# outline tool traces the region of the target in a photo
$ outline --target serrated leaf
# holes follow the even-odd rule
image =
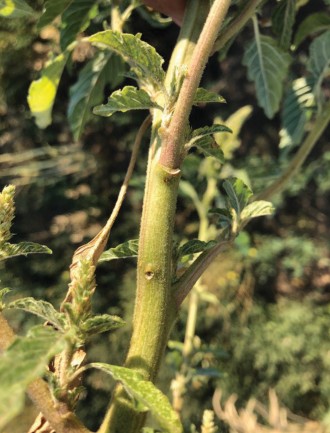
[[[247,219],[270,215],[274,212],[274,209],[273,204],[267,201],[259,200],[261,201],[256,201],[249,204],[242,210],[241,215],[241,220],[247,220]]]
[[[35,12],[24,0],[0,0],[0,16],[8,18],[16,18],[29,17],[34,16]]]
[[[17,337],[10,347],[1,355],[0,360],[0,430],[23,409],[25,398],[25,391],[29,384],[45,373],[47,365],[50,359],[64,348],[65,343],[63,335],[55,331],[50,327],[38,326],[31,329],[28,333],[26,337]]]
[[[308,70],[311,74],[314,81],[316,83],[314,87],[314,93],[316,97],[318,103],[322,103],[321,86],[322,82],[325,76],[329,73],[330,63],[330,29],[315,39],[310,46],[310,54],[309,59],[307,65]]]
[[[291,42],[293,27],[295,21],[296,9],[296,0],[283,0],[275,7],[272,19],[272,27],[274,31],[278,37],[279,46],[284,49],[289,48]]]
[[[41,77],[37,80],[32,82],[29,88],[28,96],[27,100],[32,114],[35,118],[35,121],[38,127],[43,129],[50,125],[52,121],[52,110],[56,95],[59,82],[65,65],[69,56],[69,49],[62,53],[46,65],[46,67],[42,70]]]
[[[52,251],[46,246],[31,242],[23,242],[16,244],[12,244],[7,242],[0,245],[0,261],[10,258],[23,255],[26,256],[30,254],[42,253],[45,254],[52,254]]]
[[[202,103],[226,103],[226,100],[220,95],[216,93],[203,88],[198,88],[195,95],[193,103],[195,105]]]
[[[137,257],[138,253],[138,239],[133,239],[135,240],[130,240],[121,244],[120,244],[116,247],[115,247],[103,252],[99,260],[99,262],[111,261],[112,260],[124,258]]]
[[[141,84],[147,88],[151,86],[148,85],[151,83],[153,88],[159,90],[162,86],[165,76],[162,66],[164,61],[160,55],[156,52],[155,48],[140,39],[140,35],[125,34],[110,30],[106,30],[89,37],[89,41],[94,44],[113,50],[122,57],[131,66],[132,70],[137,76]]]
[[[39,30],[43,27],[51,23],[57,16],[61,15],[64,11],[70,4],[73,0],[46,0],[44,6],[44,10],[37,24],[37,29]]]
[[[295,145],[300,143],[303,137],[307,120],[311,117],[311,109],[315,103],[315,99],[312,90],[311,81],[306,80],[306,78],[300,78],[292,82],[292,86],[284,99],[283,107],[281,115],[282,123],[282,127],[280,131],[280,148]]]
[[[290,59],[289,55],[279,48],[275,40],[270,37],[257,35],[255,40],[247,47],[243,59],[243,63],[248,67],[248,78],[255,83],[257,97],[259,105],[263,108],[265,113],[268,118],[272,118],[278,110],[283,92],[283,81],[287,75]]]
[[[156,106],[151,100],[147,92],[142,89],[138,89],[132,86],[125,86],[124,88],[116,91],[112,93],[108,99],[107,104],[97,106],[93,109],[93,113],[100,116],[109,117],[113,114],[119,111],[124,112],[131,110],[149,109]]]
[[[330,16],[322,12],[318,12],[310,15],[301,23],[295,35],[294,42],[295,47],[297,47],[309,36],[322,31],[330,29]]]
[[[84,333],[89,336],[117,329],[125,325],[125,321],[117,316],[106,314],[96,315],[87,319],[87,320],[82,323],[80,327],[83,332]]]
[[[60,44],[63,51],[68,47],[70,43],[74,41],[78,33],[82,32],[89,26],[90,20],[96,16],[98,10],[97,5],[94,1],[88,0],[73,0],[70,4],[65,10],[62,16],[61,20],[62,24],[60,36]]]
[[[109,84],[111,89],[117,86],[124,80],[124,65],[121,59],[113,53],[99,52],[95,57],[86,64],[79,74],[78,81],[70,88],[70,99],[68,109],[68,117],[71,129],[76,140],[81,136],[84,126],[92,116],[92,108],[103,101],[104,87]]]
[[[38,300],[32,297],[27,297],[10,302],[7,306],[8,309],[20,309],[36,315],[41,318],[52,324],[55,328],[59,330],[64,331],[65,326],[66,322],[64,314],[56,311],[52,304],[43,300]]]
[[[249,187],[245,185],[243,181],[237,178],[231,178],[223,182],[223,187],[227,194],[230,206],[235,210],[238,217],[247,204],[249,199],[252,195],[252,192]]]
[[[128,368],[120,367],[102,363],[94,363],[89,365],[90,367],[99,369],[110,375],[116,380],[121,382],[128,393],[134,397],[138,402],[151,411],[153,416],[164,430],[169,433],[182,433],[183,429],[177,414],[172,407],[168,399],[152,382],[144,380],[142,376],[137,372]]]
[[[181,257],[202,252],[211,248],[217,244],[217,242],[212,240],[208,242],[203,241],[196,239],[187,242],[180,247],[178,251],[178,256]]]

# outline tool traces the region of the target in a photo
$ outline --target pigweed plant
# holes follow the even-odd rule
[[[0,15],[6,18],[35,19],[39,31],[51,24],[60,28],[60,48],[43,68],[39,78],[29,86],[28,103],[39,129],[52,123],[52,109],[61,76],[67,63],[73,64],[72,54],[82,44],[93,47],[92,52],[70,92],[68,119],[74,138],[79,139],[91,115],[111,117],[114,113],[145,109],[149,113],[137,132],[128,169],[115,206],[106,224],[96,237],[76,250],[70,268],[70,285],[59,310],[48,302],[30,297],[7,302],[7,288],[1,291],[0,342],[0,427],[4,428],[22,410],[26,392],[40,413],[29,432],[85,433],[89,431],[74,413],[86,370],[98,368],[118,383],[97,433],[131,433],[157,431],[150,427],[144,427],[147,412],[151,414],[160,431],[178,433],[183,431],[179,415],[184,393],[187,365],[183,364],[172,384],[174,410],[168,399],[154,384],[171,330],[180,312],[180,306],[191,292],[186,338],[183,347],[185,361],[191,352],[198,305],[199,279],[214,259],[230,248],[240,232],[251,219],[272,214],[271,196],[283,190],[301,167],[330,121],[330,102],[326,99],[325,84],[329,72],[330,50],[330,23],[326,13],[330,0],[325,0],[319,11],[295,26],[296,15],[309,0],[188,0],[179,35],[166,72],[163,68],[163,60],[154,47],[143,41],[143,35],[124,33],[133,13],[141,12],[151,20],[165,21],[160,15],[154,14],[138,1],[74,0],[45,0],[43,12],[39,16],[25,0],[1,0]],[[230,118],[227,125],[219,119],[211,124],[194,130],[188,122],[193,105],[226,103],[221,95],[200,86],[201,76],[210,56],[218,51],[223,59],[230,54],[231,43],[245,26],[251,26],[251,40],[247,41],[243,59],[248,79],[254,82],[258,104],[269,119],[282,109],[281,146],[293,149],[291,159],[273,182],[254,196],[250,188],[238,177],[222,178],[220,169],[232,159],[240,126],[248,108]],[[106,314],[94,315],[90,304],[96,287],[95,272],[98,263],[137,255],[137,278],[133,330],[124,366],[84,362],[86,341],[95,334],[114,331],[126,323],[119,317]],[[142,138],[147,134],[151,135],[139,238],[106,250],[110,232],[120,209],[132,174]],[[11,226],[14,215],[14,186],[6,186],[0,196],[0,260],[31,253],[50,253],[46,246],[29,243],[11,244]],[[179,189],[194,203],[200,222],[198,237],[187,242],[173,243],[177,196]],[[26,336],[16,336],[5,317],[6,309],[19,309],[40,316],[44,323],[30,329]],[[192,150],[194,157],[200,157],[200,165],[190,180],[182,178],[182,169]],[[191,180],[196,174],[205,178],[206,192],[201,197]],[[205,413],[202,431],[216,431],[212,413]],[[298,55],[301,44],[309,45],[303,68],[290,68],[302,60]],[[100,104],[106,86],[113,89],[106,103]],[[137,83],[117,89],[127,75]],[[266,9],[269,20],[267,28],[259,24]],[[90,34],[98,26],[103,18],[103,30]]]

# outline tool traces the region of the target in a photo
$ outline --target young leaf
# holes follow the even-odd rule
[[[70,4],[73,0],[46,0],[44,6],[44,10],[37,24],[37,29],[39,30],[43,27],[51,23],[57,16],[61,15],[64,11]]]
[[[258,102],[260,106],[264,109],[265,113],[268,118],[272,118],[278,110],[283,92],[283,81],[287,75],[287,72],[291,57],[279,48],[275,40],[270,37],[257,34],[255,40],[250,44],[246,50],[243,59],[243,63],[248,67],[248,78],[255,83]]]
[[[281,141],[280,142],[280,148],[295,145],[300,143],[303,137],[306,123],[311,114],[311,107],[313,107],[315,103],[315,99],[312,91],[311,80],[307,80],[304,78],[300,78],[292,82],[292,87],[288,92],[284,100],[281,116],[282,120],[282,128],[280,132]]]
[[[64,331],[65,325],[65,315],[56,311],[52,304],[43,300],[38,300],[31,297],[27,297],[10,302],[7,306],[8,309],[20,309],[34,314],[52,324],[55,328],[59,330]]]
[[[224,156],[222,151],[218,144],[214,141],[213,134],[221,132],[232,132],[229,128],[224,125],[213,125],[209,127],[200,128],[193,131],[191,139],[187,145],[188,148],[194,146],[199,150],[206,156],[212,156],[218,159],[222,162],[224,162]]]
[[[242,211],[246,206],[249,199],[252,195],[252,192],[249,187],[245,185],[243,181],[237,178],[232,178],[227,180],[223,182],[223,187],[227,194],[230,206],[235,210],[237,215],[240,216]]]
[[[46,65],[41,74],[41,78],[31,83],[28,94],[28,103],[32,114],[35,118],[36,123],[39,128],[45,128],[50,125],[52,120],[51,116],[52,110],[56,95],[59,82],[65,65],[68,59],[70,50],[69,49],[62,53]]]
[[[68,117],[71,129],[76,140],[81,136],[84,126],[92,116],[92,108],[102,102],[105,87],[108,83],[112,89],[121,83],[123,79],[124,69],[124,65],[121,59],[116,54],[104,52],[99,52],[93,59],[88,62],[80,72],[78,80],[70,89],[70,99],[68,109]]]
[[[50,359],[64,348],[65,342],[62,334],[54,331],[51,327],[39,326],[30,329],[26,337],[17,337],[10,347],[3,353],[0,359],[0,430],[23,409],[25,397],[25,391],[29,384],[37,378],[43,375],[46,369],[47,364]]]
[[[330,29],[330,16],[322,12],[318,12],[310,15],[301,23],[295,35],[294,42],[295,47],[298,47],[308,36],[313,34],[319,32]]]
[[[127,86],[122,89],[113,92],[108,99],[107,104],[97,106],[93,109],[93,113],[101,116],[108,117],[115,113],[119,111],[124,112],[132,110],[148,109],[157,106],[151,100],[147,92],[142,89],[138,89],[132,86]]]
[[[285,50],[289,48],[291,41],[292,34],[296,11],[296,0],[282,0],[276,7],[273,14],[272,19],[273,29],[278,37],[279,46]]]
[[[274,208],[271,202],[260,200],[260,201],[256,201],[249,204],[242,210],[241,215],[241,220],[245,220],[262,216],[270,215],[274,212]]]
[[[214,92],[207,90],[203,88],[198,88],[195,95],[193,103],[195,105],[202,103],[225,103],[226,101],[222,96]]]
[[[162,65],[164,61],[160,55],[156,52],[155,48],[140,39],[140,35],[124,34],[111,30],[107,30],[88,37],[89,41],[94,44],[101,46],[114,51],[120,55],[130,66],[139,79],[140,83],[148,88],[148,84],[151,83],[153,88],[159,90],[161,87],[164,80],[165,74],[162,68]]]
[[[97,13],[97,6],[95,2],[90,0],[73,0],[70,4],[65,10],[62,16],[62,26],[60,38],[60,44],[63,51],[68,47],[70,43],[74,41],[78,33],[82,32],[88,26],[90,21]]]
[[[218,220],[216,224],[222,228],[226,228],[231,226],[232,222],[232,216],[229,210],[228,209],[220,208],[209,209],[209,214],[215,214],[218,218]]]
[[[196,239],[187,242],[180,247],[178,251],[178,256],[181,257],[197,253],[202,252],[211,248],[217,244],[217,242],[212,240],[208,242],[203,241]]]
[[[322,82],[325,76],[329,72],[330,62],[330,30],[327,31],[313,41],[310,47],[310,56],[307,65],[307,67],[312,76],[312,78],[316,84],[315,83],[314,89],[314,93],[318,103],[322,102],[321,92],[320,91]]]
[[[89,365],[89,367],[99,369],[111,375],[116,380],[121,382],[128,393],[137,400],[140,404],[149,409],[154,417],[165,431],[169,433],[182,433],[183,429],[177,414],[173,409],[167,397],[151,382],[143,379],[141,375],[135,371],[127,368],[101,363],[93,363]]]
[[[103,252],[99,260],[99,262],[111,261],[112,260],[124,258],[137,257],[138,253],[138,239],[133,239],[135,240],[130,240],[121,244],[116,247],[115,247]]]
[[[23,0],[0,0],[0,16],[8,18],[14,18],[29,17],[34,16],[35,13],[33,9]]]
[[[117,329],[125,325],[125,321],[119,317],[112,315],[104,314],[102,315],[96,315],[87,319],[80,325],[80,329],[81,329],[83,333],[89,336]]]
[[[43,253],[48,254],[52,254],[52,251],[46,246],[31,242],[21,242],[17,244],[12,244],[7,242],[0,245],[0,261],[6,260],[6,259],[22,255],[26,256],[30,254]]]

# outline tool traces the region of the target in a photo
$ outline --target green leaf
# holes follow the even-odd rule
[[[257,35],[255,40],[247,48],[244,55],[243,62],[248,67],[248,78],[255,83],[257,97],[259,105],[263,108],[265,113],[268,118],[272,118],[278,110],[283,92],[283,82],[287,75],[288,68],[290,61],[290,56],[283,51],[277,44],[275,40],[270,37]]]
[[[10,258],[22,255],[26,256],[30,254],[43,253],[48,254],[52,254],[52,251],[46,246],[31,242],[23,242],[16,244],[7,243],[7,242],[0,245],[0,261]]]
[[[68,47],[70,43],[74,41],[78,33],[82,32],[89,26],[90,20],[96,16],[98,10],[95,1],[87,0],[73,0],[70,4],[65,10],[63,14],[61,19],[62,25],[60,37],[60,44],[63,51]]]
[[[226,228],[231,226],[232,222],[232,216],[229,210],[228,209],[220,208],[209,209],[209,214],[215,214],[218,218],[217,222],[216,224],[222,228]]]
[[[212,156],[218,159],[222,162],[224,162],[224,156],[222,151],[220,147],[216,142],[213,136],[213,134],[221,132],[232,132],[227,126],[223,125],[214,125],[207,127],[200,128],[193,131],[191,139],[187,145],[187,147],[195,147],[199,150],[206,156]]]
[[[141,89],[131,86],[127,86],[122,89],[116,91],[112,93],[108,99],[107,104],[97,106],[93,109],[93,113],[101,116],[108,117],[115,113],[119,111],[124,112],[132,110],[148,109],[157,106],[151,100],[148,94],[145,90]]]
[[[89,37],[89,41],[94,44],[110,49],[121,55],[126,62],[131,66],[132,71],[136,74],[139,79],[140,83],[148,89],[150,82],[154,90],[158,90],[161,89],[165,76],[162,66],[164,61],[160,55],[156,52],[155,48],[140,39],[140,35],[125,34],[110,30],[106,30]]]
[[[0,430],[23,409],[25,398],[25,392],[29,384],[45,373],[47,364],[52,357],[64,349],[65,342],[62,334],[55,331],[52,327],[38,326],[31,329],[28,333],[26,337],[17,337],[10,347],[3,353],[0,359]]]
[[[69,56],[69,49],[64,52],[48,63],[41,73],[41,78],[31,83],[28,94],[28,103],[32,114],[35,118],[36,123],[39,128],[45,128],[51,124],[52,120],[51,114],[56,95],[59,82],[65,65]]]
[[[249,187],[245,185],[243,181],[237,178],[232,178],[227,180],[223,182],[223,187],[227,194],[230,206],[235,210],[237,215],[240,216],[242,211],[246,206],[249,199],[252,195],[252,192]]]
[[[35,15],[35,11],[23,0],[0,0],[0,16],[8,18],[13,18],[30,17]]]
[[[296,8],[296,0],[283,0],[275,7],[272,19],[272,27],[275,33],[278,37],[278,42],[280,47],[286,50],[290,47],[294,22],[295,22]]]
[[[27,297],[10,302],[7,306],[8,309],[20,309],[28,312],[34,314],[50,323],[57,329],[63,331],[66,323],[65,319],[65,315],[56,311],[52,304],[43,300],[38,300],[31,297]]]
[[[103,252],[99,260],[99,262],[111,261],[112,260],[124,258],[137,257],[138,253],[138,239],[133,239],[135,240],[130,240],[121,244],[116,247]]]
[[[281,141],[280,142],[280,148],[295,145],[301,143],[305,130],[305,126],[308,119],[310,118],[312,110],[311,109],[315,103],[315,99],[312,90],[311,82],[305,79],[307,78],[300,78],[292,82],[292,86],[288,92],[284,100],[281,116],[282,122],[282,128],[280,132]]]
[[[11,289],[7,288],[2,288],[4,289],[0,289],[0,311],[2,311],[5,307],[6,309],[6,305],[4,301],[5,296],[10,292],[11,292]]]
[[[88,366],[90,368],[96,368],[109,374],[116,380],[121,382],[128,393],[137,400],[140,404],[149,409],[154,417],[165,431],[169,433],[182,433],[183,429],[177,414],[173,409],[168,399],[152,382],[144,380],[140,374],[133,370],[127,368],[110,365],[102,363],[93,363]]]
[[[187,242],[180,247],[178,251],[178,256],[181,257],[202,252],[207,250],[211,248],[217,244],[217,242],[213,240],[207,242],[196,239]]]
[[[51,23],[57,16],[61,15],[64,11],[72,2],[72,0],[46,0],[44,6],[44,10],[37,24],[37,29],[39,30],[43,27]]]
[[[322,12],[318,12],[310,15],[301,23],[295,35],[294,42],[295,47],[297,47],[309,36],[322,31],[330,29],[330,16]]]
[[[222,96],[214,92],[207,90],[203,88],[198,88],[195,95],[194,99],[193,104],[196,105],[200,103],[225,103],[226,101]]]
[[[312,76],[312,78],[316,84],[315,83],[314,90],[314,94],[316,97],[318,103],[322,103],[323,98],[321,90],[321,85],[323,80],[328,73],[329,75],[330,59],[330,30],[329,30],[320,36],[315,39],[310,46],[310,56],[307,65],[307,67]]]
[[[80,329],[87,335],[89,336],[117,329],[125,325],[125,321],[117,316],[106,314],[96,315],[89,318],[80,325]]]
[[[68,108],[68,117],[73,135],[76,140],[81,136],[84,126],[92,116],[92,108],[102,102],[105,87],[108,83],[112,89],[121,83],[123,79],[124,65],[120,58],[112,53],[99,52],[92,60],[88,62],[80,72],[78,80],[70,89],[70,100]]]
[[[274,210],[273,204],[267,201],[259,200],[261,201],[256,201],[249,204],[242,210],[241,215],[241,220],[245,220],[262,216],[265,216],[273,214]]]

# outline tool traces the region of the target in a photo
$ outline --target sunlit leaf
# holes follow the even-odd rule
[[[31,112],[35,118],[36,123],[39,128],[45,128],[51,124],[52,120],[52,110],[56,95],[59,82],[65,65],[69,56],[70,51],[66,50],[46,65],[41,74],[41,78],[32,82],[29,88],[28,98],[28,102]]]
[[[297,47],[309,36],[322,31],[330,29],[330,16],[322,12],[318,12],[313,14],[308,15],[302,22],[299,27],[295,35],[294,44]]]
[[[329,73],[330,67],[330,30],[327,31],[315,39],[310,46],[310,54],[308,62],[307,67],[312,76],[312,78],[316,84],[315,83],[314,89],[314,93],[316,97],[318,103],[322,103],[323,97],[321,89],[321,85],[324,78]]]
[[[215,241],[211,241],[207,242],[196,239],[187,242],[180,247],[178,251],[178,256],[181,257],[197,253],[202,252],[211,248],[217,244],[217,242]]]
[[[70,88],[70,99],[68,109],[68,117],[75,140],[81,136],[85,124],[93,117],[92,112],[92,108],[101,103],[103,99],[105,86],[109,84],[110,88],[114,88],[122,82],[124,78],[124,64],[120,57],[112,53],[104,52],[99,52],[93,59],[88,62],[80,72],[77,82]]]
[[[198,88],[195,95],[194,99],[193,104],[196,105],[200,103],[225,103],[226,101],[222,96],[216,93],[203,88]]]
[[[112,315],[106,314],[96,315],[87,319],[80,325],[80,329],[88,336],[101,333],[106,332],[117,329],[125,325],[125,321],[120,318],[120,317]]]
[[[257,217],[271,215],[274,211],[274,207],[271,202],[261,200],[260,201],[256,201],[249,204],[242,210],[241,215],[241,219],[244,220]]]
[[[35,12],[24,0],[0,0],[0,16],[8,18],[14,18],[29,17],[34,16]]]
[[[46,246],[31,242],[23,242],[16,244],[7,243],[7,242],[0,245],[0,261],[10,258],[23,255],[26,256],[30,254],[42,253],[45,254],[52,254],[52,251]]]
[[[245,185],[243,181],[237,178],[230,178],[232,179],[224,180],[223,187],[227,194],[230,205],[236,212],[238,217],[247,204],[249,199],[252,195],[252,192],[249,187]]]
[[[93,109],[93,113],[102,116],[109,117],[113,114],[119,111],[124,112],[131,110],[135,110],[148,109],[156,106],[151,100],[147,92],[142,89],[138,89],[132,86],[127,86],[122,89],[116,91],[111,94],[106,104],[97,106]]]
[[[49,360],[64,348],[65,342],[62,334],[55,331],[52,327],[38,326],[31,329],[26,337],[17,337],[11,346],[4,352],[0,358],[0,430],[23,409],[25,398],[25,391],[29,384],[37,378],[44,374]]]
[[[7,306],[7,308],[12,309],[20,309],[36,315],[40,317],[53,325],[57,329],[63,331],[65,326],[65,315],[56,311],[52,304],[43,300],[38,300],[32,297],[27,297],[10,302]]]
[[[103,252],[99,260],[99,262],[103,262],[117,259],[135,257],[138,255],[138,239],[133,239],[135,240],[130,240],[121,244],[116,247],[115,247]]]
[[[272,28],[278,37],[278,41],[281,48],[285,49],[289,48],[291,41],[293,26],[295,21],[296,9],[296,0],[283,0],[275,7],[272,19]]]
[[[130,65],[132,70],[137,76],[141,84],[148,87],[151,82],[154,89],[160,89],[164,80],[165,74],[162,68],[163,60],[161,56],[156,52],[155,48],[140,39],[140,35],[125,34],[110,30],[107,30],[91,36],[88,40],[92,43],[112,50],[121,55],[126,62]]]
[[[44,6],[44,10],[37,24],[38,31],[39,30],[43,27],[49,24],[58,16],[63,13],[66,8],[71,4],[73,0],[46,0]]]
[[[111,375],[116,380],[121,382],[128,393],[133,397],[141,404],[145,407],[150,410],[153,416],[164,430],[169,433],[182,433],[183,429],[177,414],[172,407],[168,399],[152,382],[144,380],[140,374],[133,370],[127,368],[110,365],[102,363],[93,363],[88,366],[90,367],[99,369]]]
[[[283,92],[283,82],[287,74],[290,61],[290,56],[283,51],[277,44],[275,40],[270,37],[257,35],[255,40],[247,48],[244,55],[243,62],[248,67],[248,78],[255,83],[257,97],[259,105],[263,108],[267,117],[272,118],[278,110]]]

